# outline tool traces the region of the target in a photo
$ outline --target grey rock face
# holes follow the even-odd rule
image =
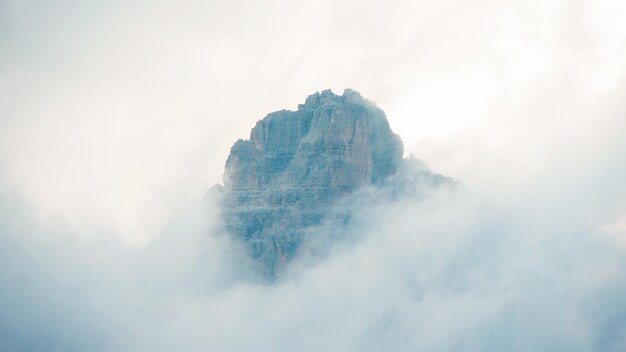
[[[294,112],[285,110],[271,113],[255,125],[248,140],[239,140],[232,146],[225,170],[222,208],[227,230],[245,244],[265,278],[273,279],[297,253],[304,240],[306,230],[322,223],[333,205],[356,190],[366,185],[383,186],[407,160],[403,160],[403,145],[400,139],[390,128],[384,112],[352,90],[347,90],[340,96],[326,90],[309,96]]]

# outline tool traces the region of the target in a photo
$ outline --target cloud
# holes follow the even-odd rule
[[[79,6],[75,3],[10,2],[1,6],[0,114],[0,350],[131,351],[211,350],[224,351],[512,350],[623,351],[626,347],[626,283],[624,233],[626,183],[624,81],[625,7],[618,1],[550,1],[476,2],[470,6],[455,1],[432,4],[416,1],[347,3],[341,2],[184,2],[175,6],[158,1]],[[251,280],[246,258],[221,230],[218,213],[198,200],[206,188],[219,181],[229,146],[267,112],[296,106],[311,91],[354,87],[388,112],[392,128],[401,134],[409,150],[437,171],[461,180],[465,189],[453,194],[435,193],[425,200],[359,206],[354,241],[336,243],[322,261],[295,263],[293,271],[275,286],[260,285]]]
[[[575,119],[566,119],[581,105],[592,108],[602,105],[601,99],[618,88],[624,74],[625,9],[620,2],[608,0],[574,3],[567,1],[475,2],[471,7],[455,2],[395,1],[389,4],[371,0],[355,4],[338,1],[301,2],[273,1],[262,5],[245,1],[189,1],[174,5],[159,1],[109,2],[102,4],[80,4],[76,2],[5,2],[0,21],[5,29],[0,36],[4,49],[0,59],[1,120],[0,157],[2,177],[29,201],[41,216],[62,221],[85,234],[106,226],[131,242],[145,242],[185,203],[219,180],[231,142],[248,135],[250,126],[270,111],[294,107],[316,90],[354,88],[388,112],[391,125],[402,136],[408,150],[433,165],[436,170],[465,180],[489,178],[491,166],[469,167],[485,153],[500,154],[496,163],[519,161],[498,169],[514,171],[494,178],[505,179],[534,169],[534,156],[543,154],[545,131],[558,131],[558,125],[569,125],[562,131],[577,131]]]
[[[358,206],[355,217],[360,233],[355,241],[339,244],[324,261],[298,269],[273,286],[260,285],[246,279],[246,265],[235,244],[219,231],[219,217],[204,205],[188,209],[145,248],[129,247],[111,236],[84,237],[38,224],[28,208],[5,196],[1,236],[2,338],[4,350],[31,350],[57,348],[63,350],[207,350],[238,351],[329,350],[333,351],[406,350],[450,351],[454,350],[515,351],[565,349],[576,351],[620,351],[626,342],[625,265],[626,253],[615,234],[621,230],[619,218],[605,224],[605,218],[625,210],[609,201],[594,205],[598,179],[585,177],[583,182],[567,183],[555,191],[555,183],[536,184],[506,197],[469,190],[432,194],[427,200],[409,200]],[[601,188],[618,189],[621,178],[603,184]],[[574,202],[565,195],[573,193],[592,202]]]

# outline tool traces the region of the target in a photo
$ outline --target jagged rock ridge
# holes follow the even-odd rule
[[[403,145],[400,139],[390,128],[384,112],[356,92],[348,89],[340,96],[328,90],[308,96],[304,104],[299,105],[297,111],[282,110],[269,114],[252,128],[249,140],[239,140],[232,146],[225,168],[222,210],[227,230],[244,243],[257,263],[264,277],[272,280],[297,253],[305,238],[306,230],[321,224],[334,204],[366,185],[381,186],[403,166]]]

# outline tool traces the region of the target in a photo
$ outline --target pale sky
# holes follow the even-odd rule
[[[163,0],[62,1],[0,0],[0,351],[230,351],[237,352],[498,351],[622,352],[626,350],[626,44],[626,0],[337,1]],[[402,137],[406,152],[426,162],[435,171],[460,181],[457,192],[434,192],[424,199],[353,205],[355,228],[346,241],[331,242],[327,258],[296,258],[281,282],[266,286],[247,281],[247,258],[235,241],[220,230],[219,212],[201,198],[221,177],[230,146],[239,138],[247,138],[254,123],[272,111],[296,108],[309,94],[329,88],[338,93],[351,87],[386,111],[392,129]],[[328,235],[318,227],[306,236]]]
[[[352,87],[385,110],[393,129],[402,137],[406,149],[442,173],[472,184],[507,184],[524,180],[555,155],[552,138],[576,145],[579,140],[607,140],[601,122],[616,118],[597,115],[598,105],[614,112],[613,107],[601,103],[623,86],[626,64],[626,3],[616,0],[572,1],[362,1],[189,1],[148,1],[81,2],[77,1],[2,1],[0,11],[0,175],[3,185],[36,208],[43,221],[61,221],[87,234],[104,226],[132,240],[143,240],[163,225],[183,203],[201,196],[213,184],[219,182],[230,145],[238,138],[246,138],[255,122],[276,109],[294,109],[311,93],[329,88],[338,93]]]

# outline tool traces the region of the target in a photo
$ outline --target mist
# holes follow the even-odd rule
[[[476,194],[469,190],[435,191],[425,198],[356,205],[355,222],[359,232],[347,242],[338,242],[323,260],[297,262],[281,281],[271,285],[251,281],[243,251],[219,230],[219,222],[209,204],[200,203],[175,220],[145,247],[132,247],[109,235],[80,236],[63,229],[37,226],[28,208],[3,196],[1,275],[2,350],[111,350],[122,351],[179,349],[237,351],[330,350],[334,351],[422,349],[436,351],[467,350],[525,350],[621,351],[626,341],[625,269],[626,251],[623,220],[616,216],[625,204],[613,202],[609,194],[624,187],[592,179],[569,188],[550,181],[510,197]],[[575,203],[568,194],[575,192],[577,198],[591,201]],[[593,198],[607,200],[597,204]]]
[[[626,351],[626,118],[626,8],[620,1],[580,1],[459,2],[365,1],[357,5],[340,2],[182,2],[110,2],[98,5],[73,1],[0,3],[0,351],[251,351],[408,351]],[[419,187],[425,197],[353,202],[354,230],[342,236],[323,226],[311,231],[312,238],[343,237],[335,242],[324,242],[324,256],[298,258],[276,284],[259,283],[243,248],[224,231],[217,205],[202,195],[220,180],[230,145],[238,138],[246,138],[255,122],[271,111],[295,107],[309,94],[327,88],[339,91],[353,87],[386,111],[392,129],[402,137],[406,151],[425,161],[434,171],[455,178],[461,186],[454,191]]]

